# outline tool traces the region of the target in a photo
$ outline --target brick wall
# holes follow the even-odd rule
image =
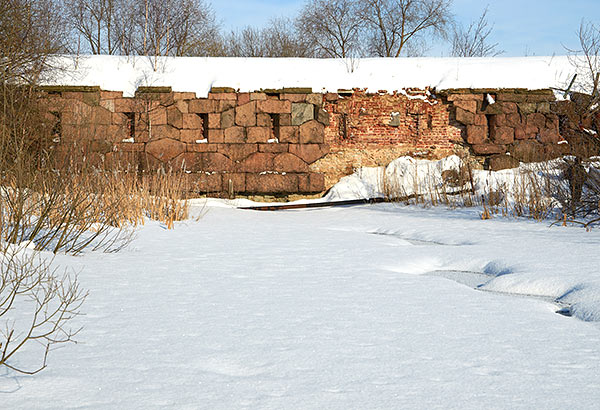
[[[57,149],[67,156],[79,152],[95,165],[113,166],[134,166],[141,171],[154,171],[161,168],[183,169],[196,193],[214,195],[233,192],[243,194],[276,195],[320,193],[359,166],[381,166],[402,155],[438,159],[464,148],[483,161],[510,154],[515,158],[529,160],[525,156],[536,150],[552,151],[559,139],[558,117],[549,110],[554,97],[548,91],[504,90],[450,90],[435,95],[429,90],[406,90],[401,92],[369,94],[359,89],[323,94],[300,88],[243,93],[227,88],[213,88],[206,98],[196,98],[194,93],[173,92],[167,87],[139,88],[134,97],[124,98],[121,92],[104,91],[96,87],[45,87],[43,99],[51,117],[56,120]]]

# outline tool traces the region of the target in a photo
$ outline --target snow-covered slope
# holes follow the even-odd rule
[[[104,56],[61,57],[66,70],[47,83],[58,85],[80,85],[99,86],[104,90],[124,91],[126,95],[133,95],[137,86],[171,86],[174,91],[196,92],[198,97],[205,97],[212,87],[226,86],[245,91],[273,88],[294,87],[312,87],[314,92],[335,92],[339,89],[364,88],[371,92],[382,90],[392,91],[407,88],[435,87],[439,89],[460,88],[519,88],[540,89],[567,85],[575,70],[567,57],[451,58],[376,58],[352,60],[346,59],[254,58],[163,58]]]

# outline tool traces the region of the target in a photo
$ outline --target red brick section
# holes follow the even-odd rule
[[[507,156],[522,160],[536,159],[537,152],[546,155],[554,150],[560,137],[558,116],[550,109],[554,98],[551,92],[518,90],[448,90],[437,95],[433,90],[407,90],[402,92],[369,94],[359,89],[337,93],[317,94],[305,89],[243,93],[237,93],[231,89],[213,89],[206,98],[198,98],[192,93],[172,92],[167,88],[137,90],[136,97],[126,98],[119,92],[104,91],[97,88],[56,87],[43,97],[50,111],[60,118],[60,142],[65,152],[73,141],[86,148],[92,158],[106,159],[105,164],[131,165],[150,170],[165,168],[185,169],[193,190],[202,194],[291,194],[324,192],[326,177],[335,167],[350,171],[355,164],[344,163],[344,157],[377,156],[383,150],[434,157],[454,152],[457,146],[467,146],[474,156],[493,159],[490,164],[508,165]]]

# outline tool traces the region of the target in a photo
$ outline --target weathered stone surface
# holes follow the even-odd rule
[[[536,112],[537,107],[535,103],[519,103],[518,106],[519,110],[522,115],[528,115]]]
[[[514,140],[514,128],[506,127],[494,127],[490,129],[490,136],[493,141],[498,144],[511,144]]]
[[[298,179],[297,175],[293,174],[279,175],[281,174],[266,174],[262,175],[252,174],[246,174],[246,192],[265,193],[265,194],[272,193],[276,194],[287,193],[293,193],[298,191]]]
[[[150,138],[154,140],[162,139],[167,138],[178,140],[180,139],[180,130],[177,129],[169,125],[157,125],[153,126],[152,125]]]
[[[248,93],[238,93],[237,96],[237,105],[240,106],[248,103],[249,101],[250,103],[250,94]]]
[[[184,152],[173,159],[169,163],[173,170],[182,171],[187,171],[196,172],[202,170],[202,158],[200,153],[192,152]]]
[[[277,153],[288,152],[289,148],[289,144],[287,143],[266,143],[268,144],[260,143],[262,144],[258,144],[258,151],[260,152],[271,153]]]
[[[518,113],[518,107],[516,103],[512,102],[504,102],[502,103],[498,103],[501,107],[504,114],[511,114]]]
[[[186,146],[186,151],[189,152],[217,152],[218,150],[218,144],[210,143],[197,143],[193,142],[191,143],[187,143]]]
[[[251,101],[258,100],[265,100],[267,99],[267,95],[265,93],[259,92],[253,92],[255,93],[250,93],[250,99]]]
[[[281,126],[279,130],[279,141],[282,143],[299,143],[299,131],[298,127],[290,126]]]
[[[220,129],[209,129],[208,132],[208,142],[211,143],[223,143],[224,141],[224,131]]]
[[[309,174],[304,174],[298,175],[298,191],[306,193],[315,193],[325,191],[324,174],[311,173]]]
[[[202,129],[203,126],[201,117],[195,113],[186,113],[182,114],[182,124],[184,129],[191,129],[195,130]],[[208,114],[211,115],[213,114]]]
[[[178,108],[174,106],[171,106],[167,108],[167,123],[172,126],[179,129],[184,128],[183,123],[183,114]]]
[[[221,121],[220,128],[225,129],[232,128],[235,124],[235,111],[234,109],[230,109],[221,113]]]
[[[527,116],[526,124],[532,126],[536,127],[541,129],[545,127],[546,119],[545,115],[541,113],[532,113]]]
[[[471,112],[465,110],[457,106],[456,111],[456,120],[461,123],[466,125],[470,125],[474,124],[475,120],[475,114]]]
[[[219,109],[219,101],[212,99],[195,99],[189,101],[188,105],[188,109],[189,113],[216,113]]]
[[[126,152],[143,152],[145,149],[145,144],[143,143],[139,143],[133,142],[135,143],[119,143],[115,145],[117,147],[117,151]],[[112,145],[110,150],[106,151],[107,153],[112,150]]]
[[[198,194],[204,194],[216,192],[221,192],[223,183],[221,174],[214,174],[196,173],[187,175],[188,183],[192,191]]]
[[[461,109],[461,110],[475,114],[477,111],[477,101],[473,100],[464,100],[460,101],[456,101],[454,102],[454,106]]]
[[[479,126],[487,126],[488,124],[487,118],[485,114],[476,114],[474,120],[474,125]]]
[[[314,107],[312,104],[302,103],[292,103],[292,125],[296,125],[298,126],[303,124],[309,121],[314,119]]]
[[[291,120],[291,114],[289,113],[285,113],[283,114],[279,114],[279,125],[282,126],[290,126],[292,125]]]
[[[162,106],[158,106],[149,112],[148,115],[149,121],[152,126],[152,127],[160,125],[164,125],[168,124],[167,119],[167,111],[166,107]]]
[[[208,114],[208,124],[203,124],[203,126],[208,126],[209,129],[216,129],[221,128],[221,116],[218,112],[213,114]]]
[[[280,172],[288,172],[299,173],[308,172],[308,165],[302,160],[295,155],[288,153],[282,153],[273,158],[273,170]]]
[[[271,127],[273,126],[271,117],[269,114],[263,113],[258,113],[257,116],[257,126],[262,127]]]
[[[258,173],[268,171],[273,171],[273,162],[274,154],[268,153],[261,153],[257,152],[252,154],[240,163],[240,164],[237,168],[239,172]]]
[[[324,125],[315,120],[310,121],[305,123],[299,127],[299,142],[302,144],[315,143],[319,144],[324,142]],[[284,142],[293,142],[291,141],[281,141]]]
[[[326,144],[289,144],[289,152],[297,156],[307,163],[310,164],[323,157],[329,152],[330,147]]]
[[[237,163],[246,158],[252,154],[258,151],[258,146],[255,144],[219,144],[218,151],[222,153],[228,157],[233,161]]]
[[[481,126],[472,125],[467,127],[467,142],[470,144],[481,144],[487,139],[488,135],[487,127]]]
[[[559,119],[558,115],[554,114],[546,114],[546,128],[551,128],[557,130],[559,129]]]
[[[214,153],[208,152],[206,153],[202,153],[202,169],[207,172],[225,172],[234,171],[235,166],[232,160],[221,153],[217,152]]]
[[[114,100],[113,99],[114,111],[117,112],[136,112],[138,113],[145,112],[144,104],[131,98],[119,98]]]
[[[236,125],[246,127],[251,127],[256,126],[256,102],[253,101],[239,106],[235,108],[235,121]]]
[[[266,127],[248,127],[247,130],[246,143],[266,143],[270,139],[271,135],[271,129]]]
[[[506,153],[506,148],[504,145],[490,144],[474,144],[472,147],[474,152],[479,155],[496,154]]]
[[[197,140],[199,140],[203,139],[203,136],[201,130],[195,129],[184,129],[180,131],[180,140],[183,142],[191,144],[195,144]]]
[[[308,94],[306,97],[306,102],[314,105],[320,107],[323,103],[323,95],[321,94],[314,93],[312,94]]]
[[[324,109],[320,107],[317,111],[317,117],[316,119],[321,123],[326,126],[326,127],[330,125],[330,116],[328,112]]]
[[[88,149],[92,152],[108,153],[108,152],[112,151],[113,147],[112,143],[106,140],[99,140],[93,139],[95,140],[90,141]],[[142,145],[143,147],[143,144],[139,144],[137,145]],[[132,145],[134,144],[129,144]]]
[[[245,128],[241,127],[231,127],[224,130],[224,143],[241,143],[245,142],[246,135],[245,134]]]
[[[194,92],[173,92],[173,99],[177,102],[184,100],[187,100],[196,99],[196,93]]]
[[[506,115],[506,125],[513,127],[518,127],[522,125],[521,115],[517,113],[511,113]]]
[[[270,100],[257,101],[257,111],[267,113],[291,113],[291,102],[286,100],[276,100],[268,99]]]
[[[244,173],[228,173],[223,175],[223,179],[222,192],[229,194],[230,193],[234,194],[240,192],[245,192],[246,190],[245,182],[246,174]]]
[[[209,92],[208,97],[209,99],[220,100],[227,100],[235,102],[237,101],[237,94],[234,92]]]
[[[493,115],[489,116],[488,122],[489,122],[488,126],[491,128],[508,126],[507,119],[506,121],[506,116],[503,114],[496,114],[498,115]]]
[[[517,160],[524,162],[538,161],[543,160],[544,156],[544,152],[543,145],[537,142],[538,141],[529,140],[527,141],[520,141],[511,145],[509,148],[510,155]]]
[[[162,138],[164,139],[154,140],[146,144],[146,153],[150,154],[155,158],[165,163],[173,159],[184,152],[185,152],[186,148],[186,144],[173,139],[167,138]]]
[[[236,101],[228,100],[219,100],[219,105],[218,112],[222,112],[236,107]]]
[[[305,102],[306,100],[307,95],[305,94],[296,94],[284,93],[280,95],[280,99],[283,100],[287,100],[293,102],[291,103]]]
[[[554,144],[561,140],[561,138],[557,130],[553,128],[542,128],[539,134],[539,138],[540,142]]]
[[[505,169],[517,168],[519,166],[520,162],[516,159],[509,155],[495,155],[490,157],[489,164],[489,168],[493,171],[497,171]]]

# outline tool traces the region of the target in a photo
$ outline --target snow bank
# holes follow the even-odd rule
[[[399,90],[407,88],[435,87],[439,89],[460,88],[518,88],[541,89],[568,85],[574,70],[567,57],[446,58],[374,58],[353,60],[335,59],[267,58],[235,58],[165,57],[160,58],[112,56],[67,56],[58,58],[65,70],[54,78],[46,81],[46,85],[96,85],[106,90],[124,91],[125,95],[132,96],[138,86],[171,86],[174,91],[195,92],[198,97],[206,97],[211,87],[226,86],[243,92],[269,88],[300,87],[311,87],[314,92],[336,92],[340,89],[365,88],[370,92]]]

